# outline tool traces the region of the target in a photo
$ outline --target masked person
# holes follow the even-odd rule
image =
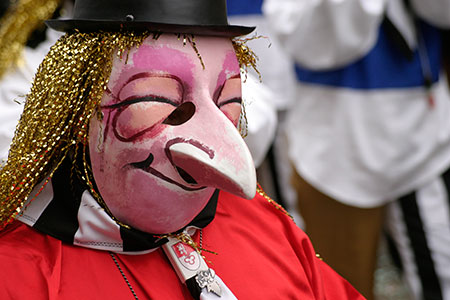
[[[282,209],[256,188],[255,172],[250,154],[236,127],[240,124],[241,102],[240,82],[241,67],[254,64],[254,55],[237,36],[248,34],[254,28],[227,25],[225,1],[156,1],[140,0],[128,1],[80,0],[75,3],[73,19],[47,21],[50,27],[67,32],[52,48],[40,66],[30,92],[5,165],[1,170],[1,200],[0,265],[9,273],[1,280],[0,299],[225,299],[362,299],[356,291],[317,257],[309,241]]]

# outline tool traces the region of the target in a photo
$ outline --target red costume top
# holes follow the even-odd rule
[[[289,217],[259,194],[252,200],[245,200],[221,191],[215,218],[203,231],[202,238],[203,248],[217,252],[217,255],[203,252],[209,265],[230,289],[238,299],[364,299],[353,287],[318,258],[308,238],[293,222]],[[109,253],[105,251],[95,250],[67,244],[50,236],[43,234],[17,220],[0,233],[0,264],[4,271],[0,285],[0,299],[121,299],[133,299],[131,292]],[[150,253],[138,255],[115,254],[119,264],[139,299],[192,299],[185,285],[181,283],[161,248]],[[198,232],[193,239],[199,241]]]

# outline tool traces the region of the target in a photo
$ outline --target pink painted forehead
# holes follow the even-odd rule
[[[222,62],[218,59],[223,58],[222,71],[225,72],[228,78],[239,74],[239,65],[233,48],[230,40],[222,38],[206,37],[199,37],[195,46],[189,43],[185,43],[179,38],[163,35],[160,39],[156,40],[152,39],[147,39],[145,43],[133,54],[133,63],[135,68],[154,69],[164,71],[170,74],[180,73],[181,77],[185,77],[181,70],[185,71],[191,75],[192,69],[196,67],[199,68],[203,62],[206,66],[204,71],[208,72],[209,69],[214,69],[217,64]]]
[[[195,66],[190,58],[185,53],[167,46],[160,46],[160,47],[144,44],[137,49],[134,53],[132,53],[128,63],[126,64],[122,61],[118,62],[114,67],[110,81],[109,87],[113,94],[117,96],[123,86],[126,85],[130,78],[140,73],[153,73],[155,76],[160,75],[172,75],[189,84],[193,82],[193,73],[192,71]]]
[[[214,72],[218,77],[217,85],[221,85],[227,79],[235,76],[239,74],[239,65],[233,48],[230,40],[210,37],[199,37],[196,41],[196,47],[200,56],[206,67],[205,70],[202,69],[200,60],[193,46],[190,43],[184,44],[182,39],[169,35],[163,35],[157,41],[149,37],[141,46],[130,53],[130,57],[126,65],[123,60],[120,61],[116,60],[110,81],[109,88],[115,96],[126,83],[128,79],[137,73],[142,72],[149,72],[155,75],[171,75],[178,78],[188,86],[192,86],[195,79],[194,76],[199,76],[195,69],[202,72]]]
[[[227,79],[232,78],[239,76],[240,72],[239,74],[240,69],[236,56],[235,52],[230,50],[226,55],[225,59],[222,66],[222,70],[219,75],[217,83],[217,86],[221,86]]]

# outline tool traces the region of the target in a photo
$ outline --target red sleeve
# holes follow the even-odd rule
[[[38,300],[51,299],[55,299],[56,293],[59,285],[53,286],[52,282],[59,282],[60,269],[54,267],[47,259],[49,257],[58,258],[58,253],[47,253],[50,255],[45,255],[40,251],[46,251],[51,249],[42,246],[46,244],[42,235],[36,234],[25,225],[19,222],[15,222],[2,231],[0,235],[0,265],[3,271],[2,279],[0,282],[0,299],[34,299]]]
[[[309,238],[277,204],[261,195],[257,194],[255,198],[249,201],[227,193],[221,192],[215,221],[204,229],[203,241],[206,248],[216,251],[220,255],[205,254],[206,258],[211,261],[216,272],[235,294],[238,299],[278,299],[351,300],[364,299],[349,283],[318,258]]]
[[[358,292],[344,279],[340,276],[325,263],[322,260],[318,263],[321,270],[321,277],[324,282],[323,287],[324,289],[325,299],[333,300],[334,299],[366,299]]]
[[[338,300],[338,299],[347,300],[364,300],[365,298],[346,280],[338,274],[320,258],[317,255],[310,240],[304,232],[286,215],[282,216],[284,225],[288,227],[287,234],[291,244],[295,249],[305,271],[305,274],[309,281],[310,287],[315,296],[315,299]],[[277,203],[268,203],[281,212],[286,212]]]

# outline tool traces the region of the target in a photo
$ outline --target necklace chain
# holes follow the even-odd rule
[[[136,300],[139,300],[132,286],[119,264],[115,256],[112,252],[109,252],[109,253],[118,269],[120,272],[128,287]]]
[[[112,252],[109,252],[109,253],[115,264],[121,274],[127,285],[133,295],[135,299],[135,300],[139,300],[132,286],[127,277],[120,266],[115,256]],[[200,249],[202,249],[203,239],[202,229],[200,229],[200,234],[199,243]],[[201,250],[200,251],[201,253]]]

